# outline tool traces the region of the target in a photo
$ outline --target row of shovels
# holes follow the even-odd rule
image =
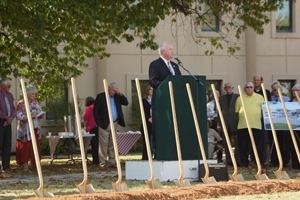
[[[265,88],[263,82],[261,86],[262,88],[263,94],[270,122],[273,138],[275,145],[277,153],[279,164],[279,169],[273,172],[277,178],[281,180],[286,180],[290,179],[289,175],[283,170],[283,164],[277,137],[275,130],[274,125],[272,118],[272,114],[270,110],[269,104]],[[262,169],[260,161],[255,143],[252,131],[249,122],[247,112],[245,107],[244,101],[240,85],[238,88],[247,125],[252,147],[254,154],[257,167],[257,172],[254,177],[258,180],[269,180],[268,176],[262,173]],[[244,181],[243,177],[240,173],[239,175],[235,157],[233,156],[233,152],[229,137],[223,117],[222,112],[218,112],[222,125],[224,133],[229,150],[233,165],[234,171],[230,176],[231,180],[236,181]],[[299,163],[300,161],[300,155],[299,150],[293,129],[290,122],[280,88],[278,88],[279,97],[285,114],[286,119],[289,129],[298,158]],[[211,85],[213,92],[218,111],[221,111],[221,109],[214,85]],[[300,101],[298,94],[296,93],[297,100]]]
[[[118,150],[116,133],[113,121],[108,91],[108,87],[106,79],[103,80],[108,111],[112,135],[113,143],[115,151],[115,157],[118,174],[118,178],[116,182],[112,184],[114,191],[128,191],[127,183],[122,182],[122,173]],[[150,178],[146,182],[146,183],[150,189],[159,189],[164,188],[158,179],[155,180],[154,170],[150,146],[145,117],[143,110],[142,98],[139,81],[136,77],[135,81],[138,93],[139,103],[140,107],[146,145],[150,170]],[[180,141],[178,130],[175,106],[172,82],[169,82],[169,87],[173,119],[175,138],[177,150],[179,169],[180,173],[179,178],[175,181],[176,187],[186,187],[190,186],[189,180],[184,180],[183,164],[181,156]],[[186,86],[192,112],[203,162],[205,170],[205,174],[202,180],[205,184],[212,184],[217,183],[214,177],[209,177],[209,168],[201,135],[198,121],[193,101],[190,85],[187,82]],[[82,160],[83,172],[84,175],[83,180],[80,184],[76,185],[80,193],[94,193],[96,192],[92,184],[87,184],[88,178],[86,159],[84,151],[84,145],[81,126],[77,126],[77,130],[79,137],[80,148]],[[32,141],[39,179],[40,187],[33,191],[37,197],[54,197],[54,194],[44,189],[43,179],[35,135],[31,134]],[[234,157],[232,148],[222,113],[220,111],[219,114],[229,150],[235,172],[229,176],[234,181],[245,181],[242,175],[238,173],[236,161]],[[247,115],[244,105],[244,101],[242,95],[240,95],[243,107],[251,141],[256,161],[259,170],[255,176],[258,180],[268,180],[267,174],[262,174],[261,167],[251,129],[249,126]],[[274,172],[277,178],[283,180],[289,179],[288,174],[281,170],[283,166],[278,143],[271,116],[270,118],[270,122],[275,143],[276,149],[278,153],[279,169]],[[23,78],[21,81],[21,85],[23,93],[26,111],[28,114],[28,120],[30,132],[34,133],[33,125],[25,86]],[[81,124],[77,99],[77,94],[76,90],[75,79],[71,77],[72,90],[77,124]],[[297,144],[287,113],[284,103],[282,103],[284,109],[289,128],[297,154],[300,163],[300,156]],[[221,110],[214,85],[212,84],[212,88],[218,110]],[[269,115],[272,116],[269,108],[268,101],[265,101],[266,103]],[[283,101],[281,92],[279,88],[279,93],[281,102]],[[240,86],[239,87],[239,93],[242,94]],[[262,84],[263,92],[264,90],[264,85]],[[264,93],[265,100],[266,98],[267,100],[265,92]],[[298,95],[297,98],[300,103]]]

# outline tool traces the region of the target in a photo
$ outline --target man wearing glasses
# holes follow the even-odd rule
[[[2,158],[2,163],[1,167],[0,176],[1,177],[5,178],[7,176],[6,172],[10,167],[10,155],[11,151],[12,135],[11,124],[15,116],[15,112],[14,99],[13,95],[9,92],[11,85],[10,81],[7,79],[2,79],[0,82],[0,154]]]
[[[247,82],[244,87],[244,93],[240,95],[242,95],[248,119],[249,125],[252,131],[260,162],[263,163],[264,155],[264,136],[262,133],[262,125],[261,121],[262,113],[262,103],[264,99],[261,95],[254,93],[254,84],[251,82]],[[238,115],[239,119],[238,124],[238,139],[240,154],[241,163],[243,167],[248,167],[249,163],[248,157],[249,155],[249,147],[251,143],[247,125],[244,111],[241,100],[241,96],[236,99],[235,111]]]
[[[239,94],[237,94],[233,93],[234,86],[233,86],[231,82],[229,82],[224,84],[224,91],[227,93],[219,98],[219,102],[223,116],[228,134],[229,134],[229,138],[234,141],[235,148],[234,155],[236,161],[239,167],[240,165],[240,159],[238,143],[237,131],[238,117],[235,112],[235,105],[236,101],[239,96]],[[227,165],[232,165],[232,161],[230,157],[229,150],[227,144],[226,139],[224,136],[225,140],[223,140],[224,144],[223,145],[225,148],[226,157],[226,161]],[[217,121],[217,130],[221,132],[223,129],[220,119],[219,115],[218,114]]]

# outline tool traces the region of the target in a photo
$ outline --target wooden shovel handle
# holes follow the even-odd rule
[[[254,140],[252,130],[249,123],[247,112],[245,106],[243,97],[243,93],[242,93],[240,85],[239,84],[238,88],[242,105],[244,112],[246,122],[250,138],[252,146],[252,147],[255,157],[258,170],[257,175],[260,176],[261,174],[261,165],[257,151],[256,145]]]
[[[27,113],[28,122],[32,144],[33,147],[35,160],[38,174],[40,186],[38,190],[44,191],[43,190],[43,179],[40,162],[39,155],[37,147],[36,139],[34,130],[33,125],[31,113],[28,100],[27,94],[24,82],[24,80],[22,79],[20,80],[23,94],[23,96],[25,104],[26,113]]]
[[[76,120],[78,136],[80,147],[82,162],[83,169],[84,175],[83,182],[80,184],[83,185],[85,188],[86,186],[87,180],[88,178],[86,161],[86,157],[84,149],[84,144],[83,140],[82,131],[79,112],[77,96],[77,93],[75,79],[73,78],[71,78],[71,82],[72,88],[73,99],[75,111]]]
[[[205,174],[204,179],[208,179],[209,177],[209,170],[208,163],[207,163],[205,151],[201,134],[197,118],[193,101],[193,97],[192,96],[190,86],[188,82],[186,85],[186,86],[188,94],[191,107],[194,121],[195,126],[197,134],[199,144],[202,157],[205,170]]]
[[[180,141],[178,132],[178,128],[177,121],[175,105],[173,89],[172,82],[170,81],[168,82],[169,86],[169,90],[171,102],[172,113],[173,119],[174,129],[176,144],[177,149],[178,161],[180,171],[180,175],[178,179],[178,180],[182,181],[182,180],[184,176],[182,160],[181,150],[180,145]]]
[[[282,93],[280,89],[281,88],[276,89],[278,90],[279,95],[282,105],[285,115],[286,119],[289,129],[292,139],[295,149],[298,159],[299,163],[300,161],[300,156],[299,149],[295,136],[294,132],[289,119],[288,114],[286,109],[285,104],[283,100]],[[298,95],[296,92],[296,96],[298,100]]]
[[[110,124],[112,137],[114,149],[115,155],[115,160],[117,165],[118,175],[118,179],[116,183],[118,185],[120,185],[122,181],[122,175],[120,163],[118,151],[118,148],[116,134],[114,124],[112,117],[111,105],[110,102],[108,90],[108,87],[106,79],[103,80],[105,93],[107,105],[109,117]]]
[[[226,125],[224,119],[221,107],[219,102],[219,98],[217,96],[214,84],[211,84],[211,86],[213,93],[217,108],[219,117],[221,121],[222,127],[226,140],[230,155],[234,169],[234,171],[232,175],[237,175],[238,171],[237,165],[233,152],[232,147],[229,136]]]
[[[145,117],[144,108],[142,101],[142,97],[141,92],[139,80],[138,78],[135,79],[136,85],[138,96],[139,101],[140,109],[142,120],[143,127],[145,140],[147,152],[151,175],[149,181],[153,181],[154,179],[154,171],[152,159],[152,155],[151,152],[149,139],[147,126]]]
[[[274,125],[272,117],[272,112],[270,110],[269,104],[266,92],[264,85],[264,83],[261,84],[261,85],[266,106],[269,117],[269,119],[272,131],[273,138],[275,145],[275,146],[277,153],[279,164],[279,169],[276,171],[279,172],[282,170],[283,166],[283,165],[280,149],[278,142],[277,136],[276,134]]]

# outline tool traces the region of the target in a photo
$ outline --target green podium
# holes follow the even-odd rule
[[[197,115],[198,121],[205,150],[207,153],[207,120],[206,97],[206,76],[196,76],[200,81],[195,80],[195,78],[191,76],[168,76],[165,80],[156,90],[154,96],[154,102],[155,107],[154,111],[155,123],[153,127],[156,135],[156,160],[178,160],[176,145],[172,112],[168,81],[171,81],[173,86],[174,97],[177,121],[180,143],[182,158],[182,160],[197,160],[202,158],[199,146],[198,139],[191,107],[186,87],[186,83],[190,84],[192,94],[195,108]]]

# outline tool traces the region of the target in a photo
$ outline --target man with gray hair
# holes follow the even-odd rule
[[[116,167],[115,162],[115,156],[111,130],[108,112],[108,108],[106,100],[105,92],[101,92],[103,93],[98,94],[95,101],[93,110],[94,118],[98,128],[99,152],[98,150],[100,167],[102,168],[107,167]],[[119,125],[125,128],[125,123],[124,116],[122,110],[122,105],[128,105],[128,101],[126,97],[118,90],[118,85],[114,82],[109,85],[108,90],[111,108],[113,122],[115,129]],[[108,153],[109,159],[107,162],[107,154]]]
[[[157,59],[151,62],[149,68],[149,79],[150,85],[153,89],[152,114],[153,112],[152,119],[152,134],[153,138],[152,139],[154,151],[154,155],[155,155],[156,143],[156,139],[155,128],[156,124],[155,115],[156,109],[155,96],[156,90],[161,83],[169,76],[176,75],[181,75],[181,73],[177,64],[171,61],[173,57],[173,49],[172,45],[167,42],[165,42],[160,45],[158,50],[160,57]]]
[[[11,124],[13,120],[15,117],[15,112],[14,99],[13,95],[9,92],[11,85],[10,81],[7,79],[2,79],[0,82],[0,154],[2,158],[2,160],[0,176],[1,177],[5,178],[7,176],[6,172],[10,167],[10,155],[11,151],[12,135]]]
[[[248,125],[246,121],[245,112],[241,100],[241,95],[244,100],[244,104],[247,115],[249,121],[249,125],[251,129],[257,150],[260,162],[263,163],[264,150],[264,146],[263,142],[264,140],[264,136],[262,133],[262,125],[261,121],[262,115],[262,103],[264,99],[261,95],[254,93],[254,86],[252,82],[247,82],[244,87],[244,93],[239,96],[236,101],[235,107],[235,111],[238,115],[239,119],[238,124],[238,140],[240,153],[240,157],[241,163],[243,167],[248,167],[249,163],[248,157],[249,153],[249,146],[251,142],[248,130]]]

